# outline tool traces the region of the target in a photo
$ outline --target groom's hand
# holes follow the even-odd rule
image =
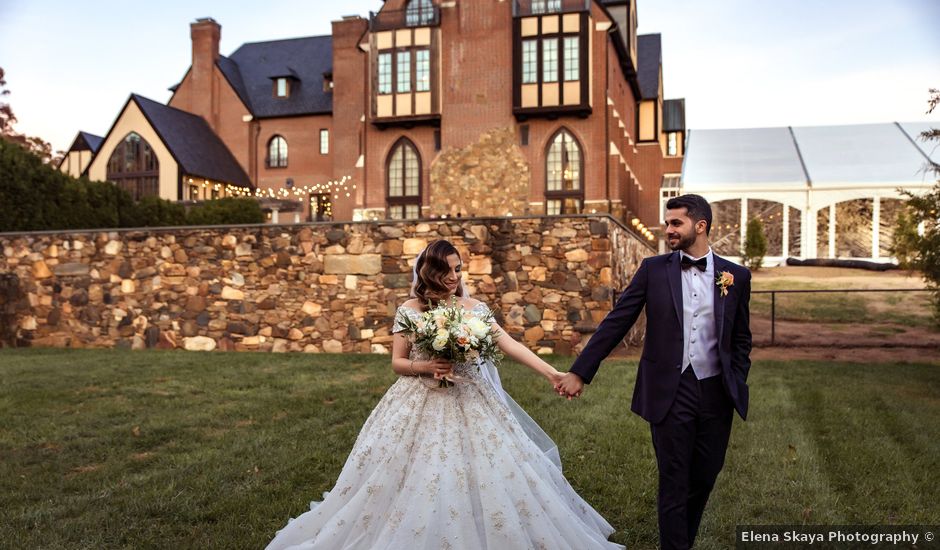
[[[583,381],[580,376],[572,372],[567,372],[555,386],[556,391],[561,396],[565,397],[569,400],[575,397],[580,397],[583,390]]]

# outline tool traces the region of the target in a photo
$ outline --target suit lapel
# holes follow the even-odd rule
[[[716,284],[716,280],[711,282],[714,289],[714,305],[716,328],[716,332],[718,336],[718,342],[721,342],[724,323],[724,308],[727,296],[721,297],[721,288]],[[713,253],[714,263],[714,276],[717,279],[722,271],[729,271],[728,261]],[[731,288],[727,289],[730,293]]]
[[[679,321],[680,328],[683,328],[683,301],[681,277],[680,252],[674,252],[668,259],[666,263],[667,278],[676,314]]]

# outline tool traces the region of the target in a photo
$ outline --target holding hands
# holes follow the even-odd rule
[[[560,396],[565,397],[569,400],[580,396],[583,391],[583,380],[575,373],[569,372],[563,374],[559,373],[559,377],[554,381],[554,389]]]

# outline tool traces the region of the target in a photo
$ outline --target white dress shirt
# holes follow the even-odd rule
[[[714,256],[710,247],[705,257],[707,260],[707,267],[704,272],[693,266],[682,270],[683,314],[683,323],[684,339],[682,373],[690,364],[697,379],[708,378],[720,374],[721,370],[719,357],[715,313],[715,294],[714,290],[715,280]],[[682,251],[680,257],[686,256],[693,260],[698,260]]]

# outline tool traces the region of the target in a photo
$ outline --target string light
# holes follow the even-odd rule
[[[295,200],[302,204],[306,201],[311,204],[312,209],[322,209],[324,215],[331,218],[333,214],[333,201],[327,200],[315,205],[312,200],[314,196],[328,196],[332,195],[334,199],[339,199],[342,193],[348,198],[352,196],[352,192],[356,190],[357,186],[351,183],[351,176],[347,175],[338,180],[331,180],[326,182],[287,189],[259,188],[255,189],[205,180],[198,184],[191,178],[186,178],[191,187],[202,188],[204,198],[207,189],[212,188],[214,199],[218,196],[264,199]]]

